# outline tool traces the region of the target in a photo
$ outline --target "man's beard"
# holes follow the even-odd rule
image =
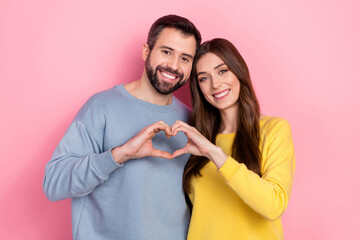
[[[177,71],[175,71],[170,68],[159,66],[157,66],[155,70],[150,66],[150,53],[149,56],[146,60],[145,64],[145,68],[148,79],[149,78],[150,82],[154,88],[155,88],[158,93],[166,95],[171,93],[183,86],[187,81],[188,80],[183,80],[184,76],[183,74]],[[179,81],[174,85],[171,84],[167,82],[162,81],[162,83],[158,78],[157,73],[159,70],[168,72],[173,74],[179,77]]]

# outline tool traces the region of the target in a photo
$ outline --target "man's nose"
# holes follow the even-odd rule
[[[170,59],[168,63],[168,67],[169,67],[173,70],[175,71],[178,70],[179,59],[176,57],[174,57]]]

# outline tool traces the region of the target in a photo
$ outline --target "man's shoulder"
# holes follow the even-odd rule
[[[121,94],[120,93],[117,89],[117,86],[115,86],[108,89],[101,91],[98,92],[92,95],[89,99],[89,101],[106,101],[111,100],[115,97],[117,97]]]
[[[123,95],[123,94],[120,88],[121,86],[117,85],[115,86],[110,88],[96,93],[91,96],[86,102],[83,107],[89,108],[87,107],[94,108],[100,108],[108,106],[115,105],[119,106],[120,105],[125,103],[122,103],[128,99]]]
[[[116,86],[99,92],[98,92],[92,95],[85,103],[81,108],[78,113],[76,118],[81,118],[89,114],[100,114],[100,113],[105,111],[121,99],[121,94],[116,90]]]

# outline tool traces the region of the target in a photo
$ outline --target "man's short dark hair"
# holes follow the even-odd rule
[[[148,36],[147,43],[149,47],[150,50],[152,50],[156,42],[159,35],[164,28],[174,28],[182,32],[183,34],[188,35],[194,36],[194,37],[196,41],[196,49],[198,49],[201,43],[201,37],[200,33],[197,29],[194,24],[187,19],[186,18],[175,15],[167,15],[160,18],[154,22],[149,31]]]

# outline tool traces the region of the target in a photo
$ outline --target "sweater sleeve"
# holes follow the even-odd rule
[[[275,124],[271,130],[266,135],[266,142],[263,148],[262,155],[262,177],[247,169],[246,165],[238,162],[229,156],[224,165],[217,171],[224,179],[229,186],[236,192],[238,196],[256,212],[268,220],[276,220],[282,215],[286,208],[290,197],[293,180],[295,165],[295,156],[290,126],[287,121],[281,120]]]
[[[111,153],[111,149],[103,151],[103,142],[101,134],[96,134],[90,129],[99,129],[103,127],[98,113],[91,113],[85,105],[80,111],[75,119],[71,124],[55,150],[50,161],[47,164],[45,168],[45,174],[43,182],[43,189],[45,194],[49,200],[53,201],[84,196],[92,192],[96,187],[104,182],[110,175],[113,171],[117,169],[120,165],[113,160]],[[89,127],[83,122],[86,122]]]

